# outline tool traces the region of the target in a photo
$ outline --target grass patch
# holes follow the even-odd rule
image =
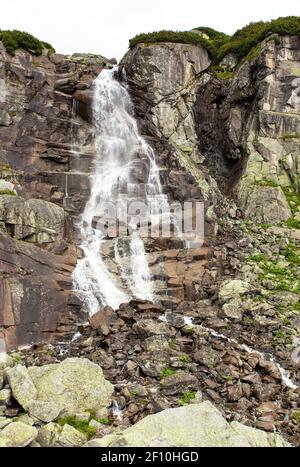
[[[131,391],[130,392],[130,396],[135,398],[140,396],[140,391],[138,390],[133,390]]]
[[[297,410],[293,411],[293,412],[291,416],[292,420],[296,422],[298,424],[300,424],[300,410]]]
[[[256,262],[257,263],[264,262],[268,261],[268,260],[267,256],[262,253],[258,253],[253,255],[252,255],[248,257],[248,261]]]
[[[102,418],[98,420],[98,422],[104,425],[110,425],[111,423],[111,421],[107,418]]]
[[[35,55],[42,55],[43,49],[47,48],[52,54],[56,50],[48,43],[41,41],[32,35],[28,33],[22,31],[14,30],[0,30],[0,41],[2,41],[6,49],[9,54],[14,55],[17,49],[23,49]]]
[[[175,350],[177,347],[177,345],[175,339],[171,339],[168,341],[168,345],[171,350]]]
[[[178,360],[182,363],[187,364],[192,362],[190,361],[192,361],[190,357],[185,355],[183,355],[179,357]]]
[[[176,372],[177,371],[171,368],[166,368],[160,373],[159,378],[160,376],[160,379],[166,378],[165,377],[174,375]]]
[[[16,196],[16,193],[14,191],[7,189],[3,189],[5,190],[0,190],[0,196],[3,195]]]
[[[272,227],[272,224],[264,223],[266,224],[257,224],[257,227],[262,228],[260,229],[266,230]]]
[[[198,31],[201,35],[201,33],[207,36],[209,40],[216,41],[222,41],[222,42],[227,40],[231,37],[226,34],[222,32],[216,30],[212,28],[204,26],[200,26],[193,29],[193,31]]]
[[[292,339],[290,335],[280,329],[278,329],[273,335],[272,340],[272,344],[275,346],[282,344],[287,345],[291,345],[292,343]]]
[[[179,405],[188,405],[191,401],[195,399],[196,395],[196,392],[194,391],[186,391],[182,396],[179,403],[181,404]]]
[[[286,224],[289,228],[294,229],[300,229],[300,222],[293,218],[290,218],[287,222]]]
[[[74,416],[66,416],[68,417],[61,418],[58,420],[58,424],[63,427],[63,426],[67,424],[73,427],[80,432],[87,436],[88,439],[90,439],[97,434],[97,429],[94,427],[89,426],[89,421],[90,423],[91,419],[87,420],[79,420]]]
[[[294,188],[289,186],[284,186],[286,187],[282,187],[282,189],[289,204],[293,215],[294,215],[298,212],[298,208],[300,205],[300,195],[296,192]]]
[[[272,180],[254,180],[256,181],[252,184],[255,186],[268,187],[274,187],[274,188],[279,186],[278,183],[277,183]]]
[[[266,38],[274,39],[277,42],[272,36],[272,34],[285,35],[300,35],[300,16],[289,16],[287,17],[282,17],[266,22],[261,21],[253,23],[253,22],[235,32],[229,39],[225,39],[223,43],[216,52],[217,61],[221,61],[228,53],[234,53],[237,57],[240,60],[247,56],[251,51],[255,47]]]
[[[215,73],[218,78],[226,81],[232,79],[234,75],[234,72],[232,71],[220,71]]]

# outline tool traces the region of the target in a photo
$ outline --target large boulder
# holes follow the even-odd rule
[[[4,428],[0,433],[0,439],[9,440],[12,444],[13,447],[24,447],[28,445],[37,438],[38,432],[36,428],[20,422],[13,422]]]
[[[28,410],[31,401],[35,400],[37,397],[37,390],[32,380],[26,367],[19,365],[14,366],[16,367],[9,368],[6,372],[7,378],[11,388],[14,397],[24,409],[24,410]]]
[[[247,282],[241,280],[235,279],[236,280],[232,280],[224,282],[221,287],[219,293],[219,300],[221,304],[223,304],[227,303],[232,300],[239,298],[243,296],[252,290],[253,290],[253,286]]]
[[[169,409],[154,415],[147,417],[132,427],[126,430],[122,433],[113,434],[100,439],[93,440],[86,444],[87,447],[102,447],[106,446],[115,447],[208,447],[285,447],[290,446],[281,437],[273,433],[267,433],[263,431],[248,427],[236,422],[230,424],[223,418],[221,414],[210,402],[207,401],[202,403],[174,409]]]
[[[98,411],[110,405],[112,400],[113,385],[104,378],[102,368],[86,359],[80,358],[69,358],[59,364],[46,365],[42,367],[29,367],[28,371],[33,383],[37,390],[37,400],[45,402],[54,402],[59,406],[63,407],[64,411],[70,413],[76,413],[86,411]]]

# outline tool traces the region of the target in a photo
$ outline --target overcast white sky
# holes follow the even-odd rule
[[[109,58],[115,57],[119,60],[127,50],[129,39],[138,33],[163,29],[188,30],[198,26],[209,26],[225,32],[230,33],[252,21],[266,20],[280,16],[300,15],[300,0],[294,0],[178,0],[47,0],[7,0],[1,2],[0,29],[17,29],[29,32],[43,40],[52,43],[58,52],[63,53],[86,52],[99,53]]]

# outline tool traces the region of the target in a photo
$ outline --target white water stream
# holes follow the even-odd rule
[[[207,332],[213,336],[226,341],[230,343],[230,342],[238,346],[243,349],[250,354],[257,354],[265,360],[275,363],[279,370],[281,375],[283,385],[293,390],[298,389],[299,385],[294,384],[290,377],[289,372],[282,367],[279,363],[275,361],[274,357],[272,355],[255,350],[244,344],[240,344],[239,342],[232,338],[230,338],[213,330],[213,329],[205,327],[206,326],[199,325],[203,330]],[[189,317],[184,316],[183,318],[186,326],[191,326],[191,327],[195,326],[193,323],[193,319]],[[159,319],[164,322],[168,322],[166,316],[162,315]]]
[[[80,233],[83,258],[78,261],[73,277],[75,289],[81,293],[87,311],[91,314],[96,313],[102,306],[107,305],[117,308],[120,304],[129,301],[131,297],[154,300],[153,288],[143,241],[137,228],[137,224],[131,223],[132,233],[126,238],[107,239],[103,232],[95,227],[95,220],[99,214],[102,203],[114,203],[117,209],[127,200],[141,201],[149,206],[154,217],[161,209],[168,209],[168,198],[163,194],[153,151],[139,133],[137,123],[132,113],[133,106],[127,89],[114,78],[116,70],[103,70],[94,83],[93,114],[95,129],[96,154],[93,173],[91,177],[91,193],[78,225]],[[103,252],[114,245],[108,256]],[[107,259],[112,261],[109,267]]]

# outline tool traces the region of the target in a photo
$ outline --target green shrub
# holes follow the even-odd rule
[[[210,40],[217,41],[223,41],[223,42],[229,39],[230,36],[222,32],[216,30],[212,28],[203,26],[199,26],[201,27],[194,28],[193,31],[199,31],[199,32],[204,34],[209,37]]]
[[[41,55],[44,48],[48,48],[50,52],[55,52],[54,48],[50,44],[41,41],[32,35],[28,33],[16,30],[0,30],[0,41],[2,41],[6,49],[9,54],[13,55],[17,49],[22,49],[26,50],[35,55]]]
[[[206,48],[211,56],[213,56],[213,51],[210,42],[199,34],[194,32],[186,31],[181,32],[179,31],[173,31],[163,30],[150,33],[143,33],[136,36],[129,41],[129,46],[132,50],[137,44],[144,43],[151,44],[149,43],[172,42],[179,43],[196,44],[200,44]]]
[[[194,28],[193,31],[169,31],[165,30],[149,33],[140,34],[131,39],[129,43],[131,50],[136,44],[143,43],[172,42],[201,44],[208,50],[210,57],[216,65],[229,53],[234,53],[237,57],[239,61],[246,58],[250,61],[256,58],[260,51],[259,45],[263,40],[268,38],[274,40],[278,45],[279,41],[275,34],[282,35],[300,35],[300,17],[293,16],[283,17],[267,22],[260,21],[255,23],[251,23],[235,32],[231,37],[222,32],[217,31],[212,28],[203,26]],[[200,34],[199,33],[205,34],[209,39]]]
[[[285,34],[292,35],[300,35],[300,17],[294,16],[287,17],[281,17],[277,19],[266,22],[261,21],[259,22],[249,24],[243,28],[236,31],[229,39],[225,41],[216,52],[218,61],[221,61],[227,54],[231,52],[237,55],[238,59],[240,60],[248,55],[252,48],[258,45],[262,41],[272,34],[285,35]]]

